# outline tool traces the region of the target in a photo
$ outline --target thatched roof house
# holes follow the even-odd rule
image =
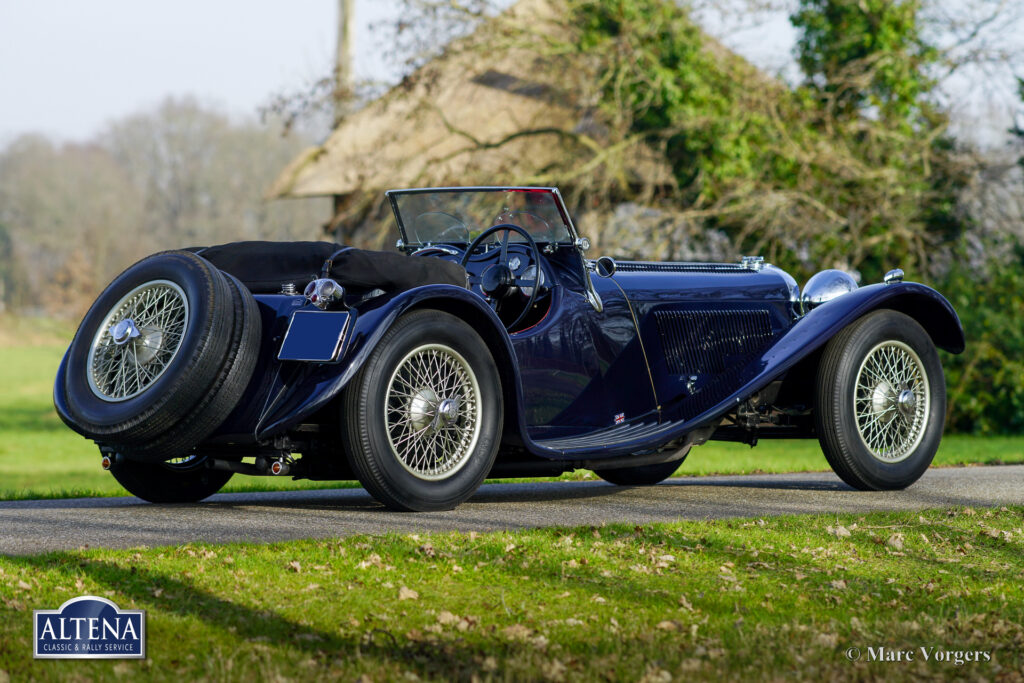
[[[522,0],[501,16],[483,24],[474,34],[453,42],[443,53],[377,100],[344,120],[321,146],[309,148],[284,169],[267,193],[272,198],[338,195],[404,186],[483,183],[491,184],[530,182],[573,152],[575,134],[595,126],[584,109],[562,95],[569,84],[563,61],[558,66],[542,54],[545,26],[554,26],[565,16],[564,3],[554,0]],[[638,153],[628,171],[649,180],[670,182],[671,173],[652,151]],[[530,35],[507,39],[503,26],[530,27]]]
[[[571,0],[521,0],[506,12],[482,23],[471,35],[451,42],[442,53],[378,99],[342,121],[323,144],[306,150],[284,169],[268,191],[269,198],[336,197],[336,214],[327,229],[340,231],[339,240],[382,247],[394,236],[379,199],[383,189],[417,186],[530,184],[559,185],[570,202],[587,201],[611,187],[632,189],[617,193],[620,201],[671,191],[676,182],[670,165],[661,153],[636,139],[613,141],[596,107],[594,64],[571,45]],[[590,234],[596,241],[614,243],[622,249],[667,257],[680,253],[682,242],[706,239],[694,222],[666,212],[609,211],[606,205],[600,218],[592,216]],[[704,34],[701,46],[747,97],[774,99],[787,88]],[[650,236],[656,233],[668,242],[650,245]],[[636,217],[651,215],[651,226]],[[719,254],[699,246],[698,253]]]

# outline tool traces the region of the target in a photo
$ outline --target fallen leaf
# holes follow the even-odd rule
[[[301,565],[299,561],[293,559],[288,565],[288,569],[293,572],[297,573],[301,572]]]
[[[528,637],[531,633],[531,629],[522,625],[517,623],[506,627],[501,631],[508,639],[522,640]]]
[[[384,565],[381,558],[377,553],[372,553],[367,558],[367,559],[361,562],[356,565],[358,569],[366,569],[372,566],[380,568]]]
[[[418,592],[405,586],[401,586],[399,590],[399,601],[410,600],[418,600],[419,596]]]
[[[898,551],[903,550],[904,546],[904,540],[902,534],[894,534],[890,536],[886,542],[886,546],[887,545]]]
[[[827,531],[838,538],[847,538],[851,536],[851,532],[844,526],[840,525],[833,528],[831,526],[827,528]]]
[[[830,648],[835,648],[838,644],[838,635],[834,633],[818,633],[814,640],[815,643],[823,647]]]
[[[563,680],[567,671],[567,666],[561,661],[557,659],[553,659],[542,666],[542,673],[546,679],[557,683]]]
[[[680,606],[685,609],[689,611],[694,611],[692,605],[688,600],[685,595],[681,595],[678,601]]]
[[[679,631],[679,623],[675,621],[667,620],[663,620],[658,623],[656,627],[660,630],[671,631]]]
[[[638,683],[671,683],[672,679],[672,675],[667,671],[653,664],[649,664],[643,676],[640,678]]]
[[[837,579],[839,580],[834,580],[830,582],[830,586],[834,589],[839,590],[845,590],[847,587],[847,582],[842,579]]]
[[[446,610],[444,610],[437,614],[437,620],[440,624],[445,625],[450,625],[458,622],[461,618]]]

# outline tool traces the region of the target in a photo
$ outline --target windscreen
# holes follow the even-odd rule
[[[393,191],[389,193],[405,243],[412,246],[443,243],[468,244],[485,230],[496,225],[511,224],[524,228],[537,243],[571,242],[570,232],[564,221],[557,196],[551,189],[469,189],[411,190]],[[508,238],[512,241],[525,241],[513,232]],[[502,234],[498,233],[495,239],[501,239]]]

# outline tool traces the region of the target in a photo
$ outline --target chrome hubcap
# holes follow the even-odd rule
[[[110,333],[115,344],[122,345],[128,342],[133,338],[140,336],[140,333],[135,325],[134,321],[128,318],[122,320],[112,327]]]
[[[928,379],[921,360],[913,349],[902,342],[888,341],[877,345],[868,352],[859,368],[854,390],[854,406],[858,431],[864,444],[875,458],[886,463],[896,463],[908,457],[922,441],[929,412],[930,398]]]
[[[446,345],[428,344],[414,349],[402,359],[390,379],[385,400],[386,426],[390,445],[394,454],[405,469],[417,477],[426,480],[440,480],[451,476],[466,464],[477,443],[481,427],[480,413],[481,395],[475,373],[461,354]]]
[[[93,393],[101,399],[114,402],[126,400],[140,394],[161,376],[178,352],[188,324],[188,304],[183,290],[175,283],[165,280],[156,280],[137,287],[128,293],[110,310],[94,336],[88,360],[88,382]]]
[[[428,428],[432,423],[434,419],[434,408],[439,403],[435,393],[430,387],[421,387],[414,395],[410,402],[408,410],[410,420],[413,428],[417,430]]]

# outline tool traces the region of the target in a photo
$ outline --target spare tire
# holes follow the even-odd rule
[[[182,457],[220,425],[241,398],[254,369],[260,341],[260,319],[253,295],[201,257],[186,251],[170,251],[149,256],[124,271],[101,294],[85,316],[68,351],[64,390],[71,426],[78,432],[135,459],[153,461]]]

